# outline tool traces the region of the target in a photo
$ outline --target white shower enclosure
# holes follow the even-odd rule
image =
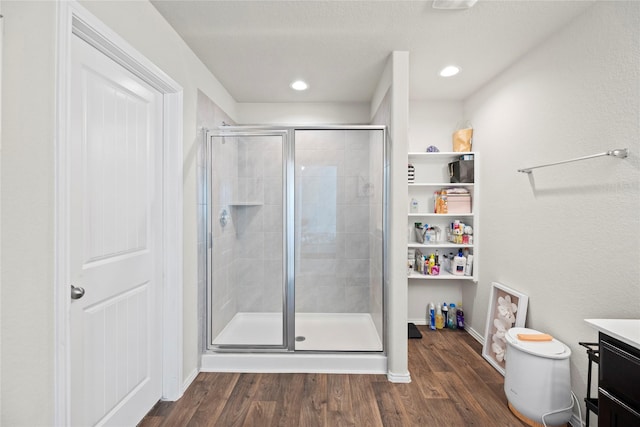
[[[380,126],[351,126],[347,127],[290,127],[282,128],[226,127],[205,133],[206,169],[204,183],[207,253],[206,270],[206,352],[382,352],[384,338],[384,281],[383,254],[385,238],[385,128]]]

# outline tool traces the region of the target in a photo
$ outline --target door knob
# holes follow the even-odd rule
[[[75,300],[78,299],[82,298],[84,296],[85,292],[84,288],[80,287],[76,287],[72,285],[71,286],[71,299]]]

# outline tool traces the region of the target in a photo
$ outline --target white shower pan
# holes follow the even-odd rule
[[[380,353],[359,353],[382,351],[382,344],[371,316],[366,313],[296,313],[296,333],[295,352],[245,353],[207,353],[202,356],[202,371],[219,372],[268,372],[275,373],[294,372],[387,374],[387,357]],[[213,341],[213,345],[279,345],[282,341],[282,315],[278,313],[238,313]]]

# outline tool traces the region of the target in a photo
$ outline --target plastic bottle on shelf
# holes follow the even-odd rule
[[[416,198],[412,198],[410,204],[410,212],[413,213],[418,213],[419,209],[419,203],[417,199]]]
[[[457,313],[456,312],[456,305],[453,303],[451,303],[450,306],[448,324],[447,322],[447,327],[451,329],[456,329],[457,318],[456,317]]]
[[[452,265],[452,274],[455,275],[463,276],[465,273],[466,259],[463,254],[461,249],[460,251],[459,249],[458,255],[454,257]]]
[[[465,274],[466,276],[470,276],[472,275],[473,261],[473,255],[469,254],[466,258]]]
[[[436,329],[443,329],[444,325],[444,320],[440,305],[438,303],[436,310],[436,317],[435,315],[436,323]]]
[[[464,329],[465,325],[464,320],[464,313],[461,304],[459,304],[458,307],[456,316],[457,324],[458,325],[456,325],[458,329]]]
[[[446,270],[450,273],[453,273],[453,270],[454,256],[453,252],[450,252],[449,255],[449,259],[448,270]]]
[[[449,323],[449,309],[446,302],[444,302],[442,306],[442,313],[444,321],[444,327],[446,328]]]

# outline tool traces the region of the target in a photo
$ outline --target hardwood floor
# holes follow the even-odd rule
[[[330,427],[352,426],[359,427],[420,427],[469,426],[494,427],[520,427],[525,425],[509,411],[503,389],[503,377],[481,357],[481,345],[465,332],[448,330],[430,331],[424,326],[417,326],[423,334],[423,339],[409,339],[409,367],[412,380],[411,384],[396,384],[388,382],[385,375],[201,373],[178,402],[159,402],[140,423],[139,427],[173,426],[274,427],[323,426]]]

